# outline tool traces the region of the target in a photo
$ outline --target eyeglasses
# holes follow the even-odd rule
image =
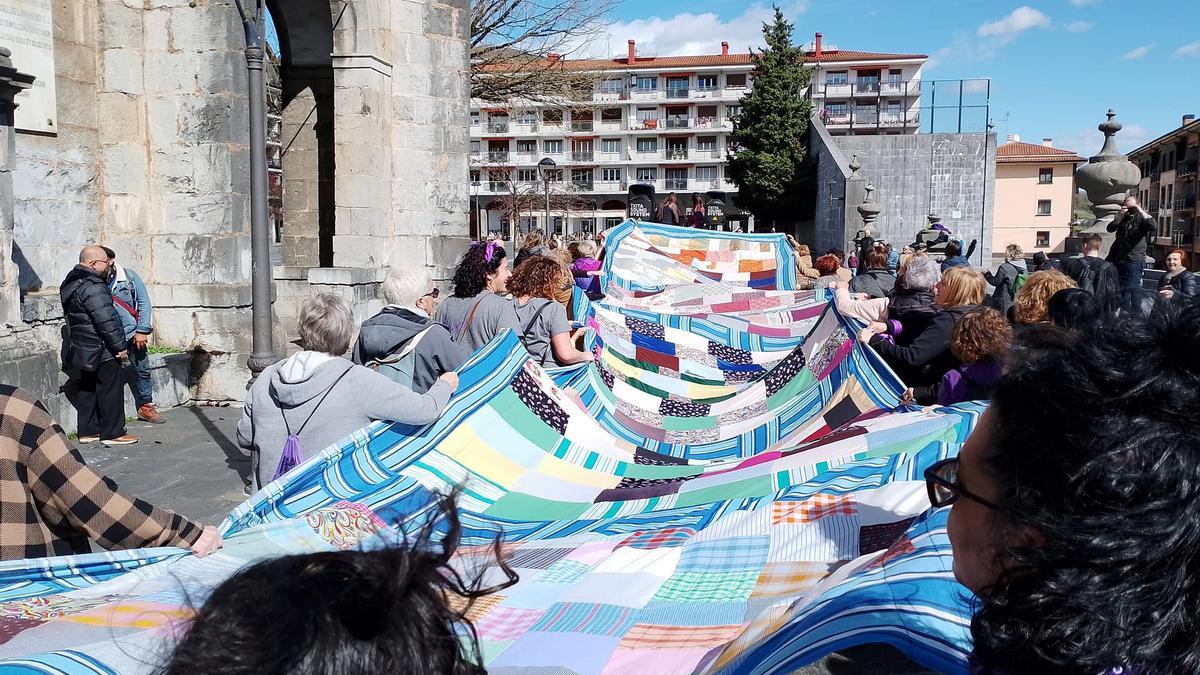
[[[435,287],[429,292],[420,297],[431,297],[436,300],[440,294],[440,289]]]
[[[929,500],[933,507],[942,507],[952,505],[961,496],[993,509],[1002,511],[1001,507],[990,501],[969,492],[962,488],[958,480],[959,458],[951,458],[937,462],[925,470],[924,474]]]

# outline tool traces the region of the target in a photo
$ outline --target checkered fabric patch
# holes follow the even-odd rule
[[[577,560],[567,560],[560,560],[547,567],[545,571],[536,581],[543,583],[571,583],[583,577],[592,567]]]
[[[681,546],[697,533],[694,528],[668,528],[652,531],[639,531],[621,541],[613,550],[625,546],[637,549],[648,549],[669,548]]]
[[[614,636],[623,634],[632,626],[634,609],[620,606],[594,603],[556,603],[546,610],[541,618],[531,627],[531,631],[562,633],[577,633],[607,636]]]
[[[478,634],[481,639],[497,640],[509,640],[514,639],[525,633],[545,612],[541,609],[528,609],[500,606],[494,608],[475,623]]]
[[[759,575],[751,598],[796,597],[836,570],[840,565],[836,563],[800,561],[802,562],[789,562],[767,563]]]
[[[684,547],[676,569],[677,573],[690,572],[760,570],[767,558],[770,548],[770,538],[766,536],[754,536],[695,542]]]
[[[860,527],[859,540],[860,556],[887,548],[903,537],[916,518],[909,518],[897,522]]]
[[[726,644],[738,635],[745,628],[741,625],[703,626],[677,626],[639,623],[634,625],[622,639],[618,647],[628,649],[658,649],[714,647]]]
[[[857,514],[857,507],[853,497],[846,495],[817,494],[806,500],[798,502],[792,501],[778,501],[772,503],[771,520],[772,525],[787,524],[800,524],[812,522],[821,518],[834,515],[853,516]]]
[[[495,609],[508,596],[496,594],[489,595],[476,599],[467,606],[467,598],[454,594],[447,594],[448,602],[453,610],[459,612],[466,610],[466,618],[473,623],[477,622],[483,617]]]
[[[758,577],[759,571],[738,571],[734,572],[691,572],[677,573],[666,579],[655,595],[654,599],[684,601],[722,601],[745,600],[751,595]]]

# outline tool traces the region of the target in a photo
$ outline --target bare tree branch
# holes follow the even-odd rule
[[[590,91],[598,73],[578,64],[618,0],[473,0],[471,24],[471,70],[472,97],[486,102],[503,103],[521,100],[533,103],[566,105],[574,92]]]

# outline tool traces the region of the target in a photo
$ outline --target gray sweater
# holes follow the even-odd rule
[[[270,482],[279,463],[288,434],[284,420],[299,437],[304,460],[311,458],[332,444],[377,420],[387,420],[416,425],[425,425],[437,419],[445,408],[452,392],[449,384],[439,379],[425,394],[420,394],[365,367],[356,365],[343,358],[303,351],[265,369],[249,390],[237,432],[239,445],[251,452],[253,478],[256,490]]]

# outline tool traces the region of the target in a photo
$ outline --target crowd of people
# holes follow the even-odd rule
[[[1158,293],[1142,290],[1136,238],[1145,236],[1145,213],[1132,200],[1113,226],[1119,240],[1103,260],[1099,235],[1084,240],[1083,255],[1063,261],[1035,260],[1031,271],[1019,246],[1009,246],[995,273],[960,264],[964,248],[946,246],[946,261],[910,246],[895,252],[866,233],[851,258],[835,248],[818,257],[793,240],[802,280],[831,290],[838,311],[865,324],[858,337],[908,385],[902,401],[925,405],[991,399],[958,457],[937,462],[925,474],[931,505],[950,508],[948,529],[957,580],[974,593],[972,673],[1057,672],[1079,674],[1200,672],[1193,617],[1200,609],[1200,303],[1185,251],[1171,251]],[[447,298],[426,273],[391,270],[381,287],[385,308],[356,327],[347,301],[325,293],[305,301],[298,320],[300,350],[264,371],[249,390],[238,429],[238,442],[252,453],[255,488],[287,474],[315,452],[377,419],[421,426],[439,418],[459,383],[455,372],[478,347],[512,329],[535,361],[547,366],[589,362],[594,355],[580,349],[569,301],[574,287],[594,294],[602,251],[593,239],[567,243],[533,233],[524,240],[511,267],[501,242],[475,242],[459,261]],[[517,582],[496,549],[502,582],[489,587],[448,570],[459,537],[453,497],[438,505],[439,538],[435,544],[432,525],[390,549],[290,556],[258,563],[235,574],[213,592],[177,644],[162,672],[332,672],[352,663],[356,672],[484,672],[466,609],[472,602]],[[109,479],[89,468],[41,403],[26,391],[0,388],[0,460],[15,468],[0,473],[5,515],[0,560],[87,552],[91,541],[104,548],[179,546],[205,556],[222,546],[218,531],[124,494]],[[80,442],[128,443],[120,392],[121,364],[146,348],[151,308],[141,279],[102,247],[86,247],[60,290],[70,332],[64,364],[81,373]],[[156,417],[148,394],[137,399],[147,418]]]

